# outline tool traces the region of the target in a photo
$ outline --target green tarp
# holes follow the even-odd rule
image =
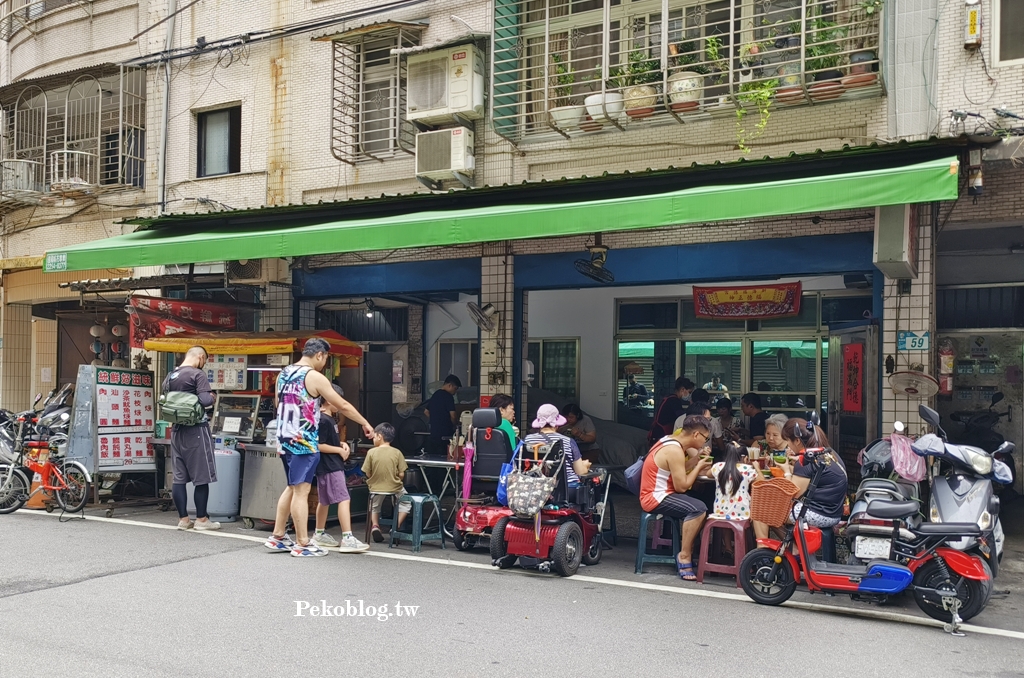
[[[738,185],[705,186],[661,194],[558,204],[500,206],[348,220],[296,227],[240,228],[234,225],[208,229],[158,228],[47,251],[43,271],[50,272],[284,257],[449,245],[606,232],[787,215],[832,210],[919,203],[956,199],[958,190],[956,158],[880,170]]]

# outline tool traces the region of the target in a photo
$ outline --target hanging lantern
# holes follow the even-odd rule
[[[118,367],[123,368],[127,366],[126,361],[120,358],[112,361],[111,364],[112,367]]]
[[[128,335],[128,327],[124,325],[118,324],[113,327],[111,331],[115,337],[124,337]]]
[[[90,347],[93,353],[99,355],[104,351],[105,344],[98,339],[93,341]]]
[[[103,336],[107,331],[105,326],[99,324],[95,324],[90,328],[89,332],[91,336],[95,338],[99,338]]]

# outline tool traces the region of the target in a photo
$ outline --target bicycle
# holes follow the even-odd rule
[[[88,490],[91,479],[89,472],[80,462],[59,458],[59,446],[67,441],[66,435],[60,434],[48,436],[45,440],[24,440],[24,429],[28,420],[26,416],[19,416],[17,434],[15,441],[15,457],[13,463],[0,464],[0,514],[9,514],[23,507],[31,497],[40,492],[50,492],[63,511],[73,513],[83,510],[88,500]],[[27,471],[33,474],[39,473],[41,480],[39,486],[33,491]],[[46,506],[47,512],[52,512],[53,506],[49,502]]]

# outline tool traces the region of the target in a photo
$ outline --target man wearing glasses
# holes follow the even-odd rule
[[[687,415],[672,435],[663,437],[652,447],[645,460],[641,476],[640,502],[644,511],[682,521],[681,549],[677,557],[678,574],[683,580],[692,581],[696,579],[692,558],[693,543],[700,530],[708,509],[707,504],[689,492],[698,476],[705,474],[712,463],[710,457],[701,455],[699,451],[705,447],[710,436],[710,422],[706,417],[698,415]]]

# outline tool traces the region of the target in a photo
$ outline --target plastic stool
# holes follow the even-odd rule
[[[420,552],[422,540],[441,540],[441,549],[445,549],[443,525],[443,515],[438,497],[431,494],[406,494],[398,499],[396,508],[405,503],[410,503],[412,507],[410,519],[412,523],[412,533],[405,532],[393,527],[390,533],[389,547],[393,548],[401,538],[408,536],[412,542],[413,552]],[[424,504],[430,504],[435,508],[438,519],[438,527],[436,532],[423,533],[424,511]]]
[[[641,513],[635,567],[635,574],[643,574],[644,563],[666,563],[676,566],[677,562],[676,558],[680,549],[681,533],[678,520],[670,518],[665,518],[662,514]],[[672,535],[671,545],[673,552],[669,555],[663,555],[647,552],[647,541],[648,525],[652,521],[666,521],[671,525]],[[656,548],[652,545],[652,551]]]
[[[748,551],[753,545],[753,532],[750,520],[732,521],[724,519],[710,518],[705,523],[702,530],[700,553],[696,575],[696,582],[703,583],[705,572],[727,574],[735,576],[737,588],[741,586],[740,577],[740,564]],[[721,558],[720,542],[714,542],[714,531],[716,530],[730,529],[734,532],[733,561],[732,565],[713,562],[709,561],[709,551],[713,551],[716,557]]]
[[[673,546],[672,536],[665,537],[664,532],[665,520],[660,517],[655,522],[653,532],[651,538],[651,549],[654,550],[664,546]]]
[[[372,517],[372,502],[374,496],[381,496],[391,499],[392,509],[393,514],[397,514],[397,508],[398,504],[397,499],[393,493],[369,493],[367,501],[366,526],[364,541],[369,544],[371,539]],[[390,520],[382,517],[378,520],[381,526],[393,526],[398,515],[394,515]],[[381,507],[383,510],[383,502]]]

